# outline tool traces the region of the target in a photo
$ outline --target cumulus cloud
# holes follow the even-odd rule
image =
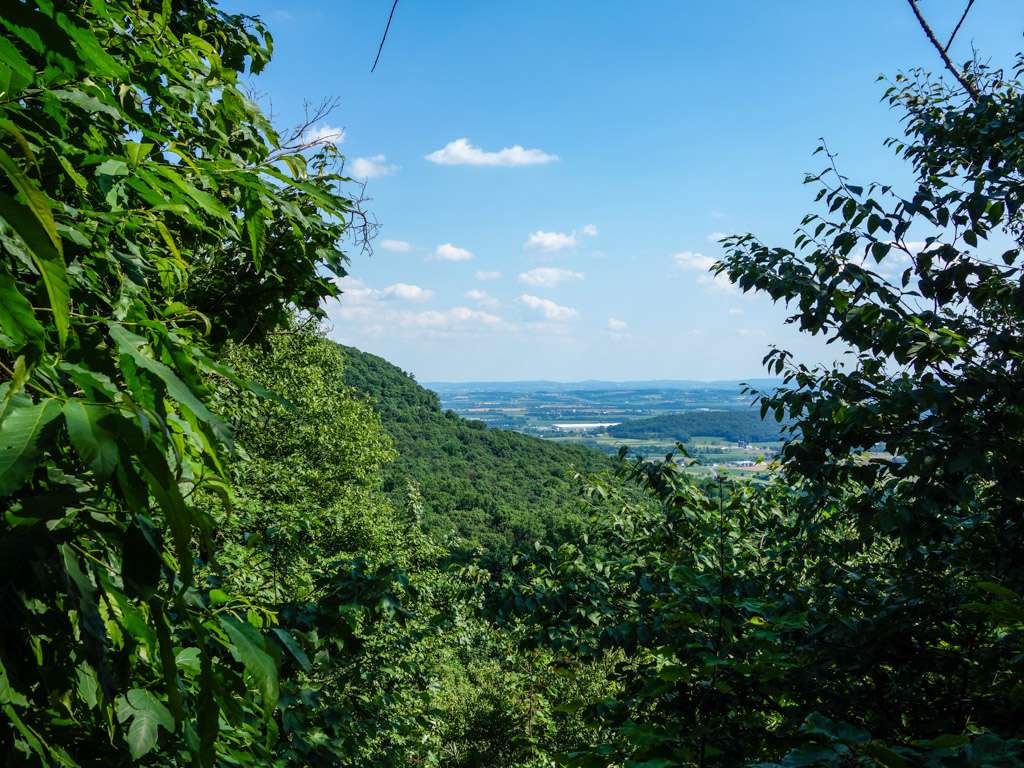
[[[401,283],[395,283],[382,290],[383,296],[392,296],[400,299],[412,301],[425,301],[433,296],[433,291],[421,287],[413,284]]]
[[[340,303],[326,305],[331,317],[349,325],[366,335],[384,335],[400,332],[413,337],[421,335],[444,336],[477,332],[501,332],[516,330],[514,326],[495,314],[478,309],[460,306],[439,310],[430,309],[416,310],[409,308],[409,303],[426,301],[433,296],[433,291],[408,283],[395,283],[381,289],[371,288],[357,278],[344,277],[336,281],[343,292]]]
[[[705,271],[709,270],[716,260],[712,257],[703,254],[698,252],[688,251],[684,251],[673,255],[673,259],[677,267],[681,269],[695,271]]]
[[[344,129],[333,127],[327,124],[322,124],[308,129],[302,134],[300,140],[303,144],[318,145],[340,145],[345,139],[346,133]]]
[[[585,278],[583,273],[561,268],[549,267],[539,267],[520,274],[518,278],[520,282],[531,286],[548,288],[556,286],[563,282],[581,280]]]
[[[726,292],[736,292],[735,287],[724,273],[716,275],[710,274],[708,270],[715,264],[716,259],[698,252],[684,251],[673,255],[674,264],[678,269],[700,273],[696,279],[699,284],[710,288]]]
[[[400,240],[386,239],[381,241],[380,246],[385,251],[400,253],[407,253],[413,250],[413,246],[408,242]]]
[[[436,164],[445,165],[504,166],[518,166],[544,164],[558,160],[557,156],[538,149],[528,149],[518,145],[494,151],[486,151],[471,144],[467,138],[459,138],[442,148],[426,155],[425,159]]]
[[[616,337],[627,336],[629,332],[629,327],[627,322],[623,320],[610,317],[607,322],[606,328],[611,335]]]
[[[575,233],[571,233],[547,232],[539,230],[530,234],[524,246],[529,249],[552,252],[574,247],[578,244]]]
[[[471,289],[464,294],[464,297],[470,300],[478,303],[483,306],[492,308],[498,306],[498,300],[491,296],[485,291],[477,289]]]
[[[582,229],[582,233],[586,236],[593,237],[598,235],[598,228],[593,224],[586,224]]]
[[[560,305],[550,300],[527,294],[523,294],[518,297],[517,301],[526,306],[542,313],[547,320],[560,321],[568,320],[576,317],[578,313],[575,309],[566,306]]]
[[[372,300],[377,297],[379,292],[366,286],[361,279],[346,276],[335,280],[335,283],[342,292],[342,300],[346,305],[362,304]]]
[[[438,245],[431,258],[437,260],[455,262],[466,261],[473,258],[473,254],[468,250],[455,246],[450,243]]]
[[[353,160],[351,164],[351,174],[354,178],[361,179],[366,179],[390,175],[396,172],[400,168],[396,165],[387,163],[386,156],[382,154],[378,154],[370,157],[358,157]]]
[[[343,306],[351,307],[356,306],[363,307],[389,299],[419,302],[429,300],[433,295],[433,291],[413,284],[403,283],[395,283],[382,289],[376,289],[368,286],[357,278],[345,277],[335,281],[342,292],[342,298]]]
[[[475,274],[475,278],[480,281],[488,281],[500,279],[502,277],[502,273],[497,271],[477,271]]]
[[[465,307],[457,307],[442,311],[404,312],[395,314],[392,319],[398,326],[434,329],[471,325],[494,326],[503,324],[502,318],[490,313]]]

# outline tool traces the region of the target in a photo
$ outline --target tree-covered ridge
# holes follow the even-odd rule
[[[631,420],[607,428],[607,434],[619,438],[654,438],[669,439],[685,442],[696,436],[720,437],[730,441],[763,442],[780,440],[783,434],[781,425],[773,420],[764,420],[755,408],[707,411],[693,411],[684,413],[663,415]]]
[[[570,474],[573,468],[586,474],[607,467],[607,459],[596,451],[584,447],[552,443],[508,430],[487,429],[482,422],[464,419],[449,411],[443,412],[437,395],[416,383],[412,377],[383,358],[345,346],[345,383],[368,398],[394,441],[399,458],[384,469],[384,487],[397,499],[405,494],[410,483],[416,486],[423,499],[426,529],[443,538],[453,534],[460,538],[459,548],[482,547],[495,562],[506,559],[514,550],[528,547],[535,540],[555,531],[567,534],[577,522],[577,506]]]

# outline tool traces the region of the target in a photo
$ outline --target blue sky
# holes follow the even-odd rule
[[[791,245],[794,227],[812,205],[814,190],[802,184],[803,172],[821,168],[811,153],[822,135],[839,155],[841,169],[855,180],[907,184],[908,172],[881,143],[899,132],[898,118],[879,102],[883,87],[875,77],[919,65],[938,71],[941,64],[902,0],[745,2],[400,2],[377,71],[369,73],[391,0],[354,2],[228,2],[225,7],[262,16],[275,36],[275,59],[254,85],[281,128],[299,123],[305,103],[336,96],[340,107],[320,126],[325,133],[342,132],[348,172],[367,176],[368,207],[382,224],[372,258],[354,254],[344,299],[328,308],[333,338],[383,356],[424,380],[739,378],[762,375],[760,360],[772,342],[810,363],[831,359],[834,350],[784,324],[785,310],[761,296],[744,296],[706,275],[706,264],[721,254],[713,233],[753,232],[772,244]],[[953,46],[954,59],[967,58],[972,43],[996,64],[1007,64],[1020,46],[1024,7],[1018,0],[978,0]],[[923,0],[922,8],[941,38],[946,38],[964,5],[958,0]]]

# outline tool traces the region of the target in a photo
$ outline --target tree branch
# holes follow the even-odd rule
[[[382,49],[388,33],[398,1],[399,0],[394,0],[389,16],[374,62],[371,68],[371,73],[374,72],[380,57]]]
[[[980,92],[954,65],[946,51],[939,42],[931,28],[922,15],[916,0],[908,0],[913,12],[926,36],[938,52],[946,67],[974,101],[978,101],[980,97]]]
[[[968,0],[967,4],[964,11],[945,46],[944,51],[948,52],[955,38],[975,1],[976,0]]]

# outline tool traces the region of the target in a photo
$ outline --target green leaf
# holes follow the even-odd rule
[[[156,746],[158,737],[158,728],[162,727],[170,733],[174,730],[174,720],[169,710],[158,698],[146,689],[135,688],[128,691],[127,696],[118,698],[117,711],[118,722],[124,723],[131,718],[127,739],[131,756],[137,760],[149,752]]]
[[[63,155],[59,155],[58,159],[65,171],[74,183],[83,191],[87,190],[88,186],[88,182],[72,165],[70,161]]]
[[[975,584],[978,588],[1000,597],[1011,599],[1018,599],[1018,594],[1006,587],[997,583],[986,581],[980,581]]]
[[[61,254],[52,244],[37,218],[33,216],[31,211],[8,196],[0,193],[0,216],[14,229],[29,248],[34,264],[39,271],[45,285],[59,339],[62,346],[66,341],[69,325],[69,313],[70,295],[67,280],[67,270]]]
[[[44,194],[24,173],[19,165],[0,147],[0,170],[4,171],[16,189],[25,196],[30,210],[42,226],[57,252],[62,254],[62,245],[51,208]]]
[[[165,514],[172,533],[176,553],[178,558],[179,578],[184,585],[191,585],[193,571],[192,534],[193,515],[183,498],[176,479],[168,466],[165,456],[151,443],[145,443],[140,452],[144,467],[144,474],[148,488]]]
[[[119,324],[111,322],[107,324],[110,335],[117,345],[121,353],[130,357],[136,365],[156,375],[165,385],[168,396],[188,408],[195,417],[210,425],[219,439],[226,443],[230,441],[230,435],[225,424],[217,417],[211,413],[186,384],[166,365],[143,353],[143,348],[149,344],[146,339],[129,331]]]
[[[107,477],[112,473],[118,460],[118,449],[114,436],[99,422],[114,412],[109,408],[85,402],[73,397],[65,403],[63,410],[70,440],[84,463],[98,476]]]
[[[130,167],[135,168],[147,157],[154,147],[154,143],[144,142],[127,142],[125,145],[126,155],[128,159]]]
[[[150,167],[169,180],[183,192],[197,202],[204,211],[209,214],[225,220],[231,218],[228,210],[213,196],[207,192],[199,189],[181,177],[176,171],[169,167],[160,165]]]
[[[12,705],[24,707],[28,704],[26,698],[11,687],[6,670],[0,659],[0,706],[5,706]]]
[[[10,495],[21,486],[31,472],[38,450],[38,441],[43,428],[61,412],[61,406],[58,400],[50,398],[37,403],[27,404],[14,404],[0,424],[0,496]]]
[[[80,91],[55,90],[50,92],[53,96],[62,101],[76,106],[89,113],[100,113],[105,114],[119,121],[125,118],[116,108],[105,103],[93,96]]]
[[[87,663],[83,662],[77,667],[76,671],[78,680],[77,689],[78,694],[82,701],[90,708],[94,708],[97,704],[99,700],[98,696],[99,688],[98,682],[95,673]]]
[[[111,158],[104,161],[96,168],[96,175],[117,176],[126,176],[129,172],[128,164],[123,160]]]
[[[200,671],[200,649],[196,647],[188,647],[183,649],[176,654],[175,661],[176,666],[193,674],[198,674]]]
[[[8,86],[8,92],[14,92],[19,91],[35,79],[35,71],[12,43],[3,36],[0,36],[0,59],[18,78]]]
[[[279,694],[278,671],[274,659],[266,650],[265,639],[255,628],[232,617],[221,617],[220,622],[231,640],[233,653],[257,683],[263,699],[264,713],[268,718],[276,705]]]
[[[18,290],[14,280],[7,275],[0,275],[0,330],[15,343],[12,351],[19,349],[31,341],[37,342],[37,346],[42,346],[42,341],[44,334],[43,327],[35,317],[30,303]]]
[[[249,238],[254,267],[258,272],[261,268],[262,258],[264,246],[265,230],[265,221],[264,216],[266,212],[264,208],[257,208],[246,213],[245,225]]]
[[[275,627],[271,630],[278,639],[297,661],[302,669],[308,672],[311,668],[310,660],[304,650],[300,647],[291,634],[285,629],[279,627]]]

